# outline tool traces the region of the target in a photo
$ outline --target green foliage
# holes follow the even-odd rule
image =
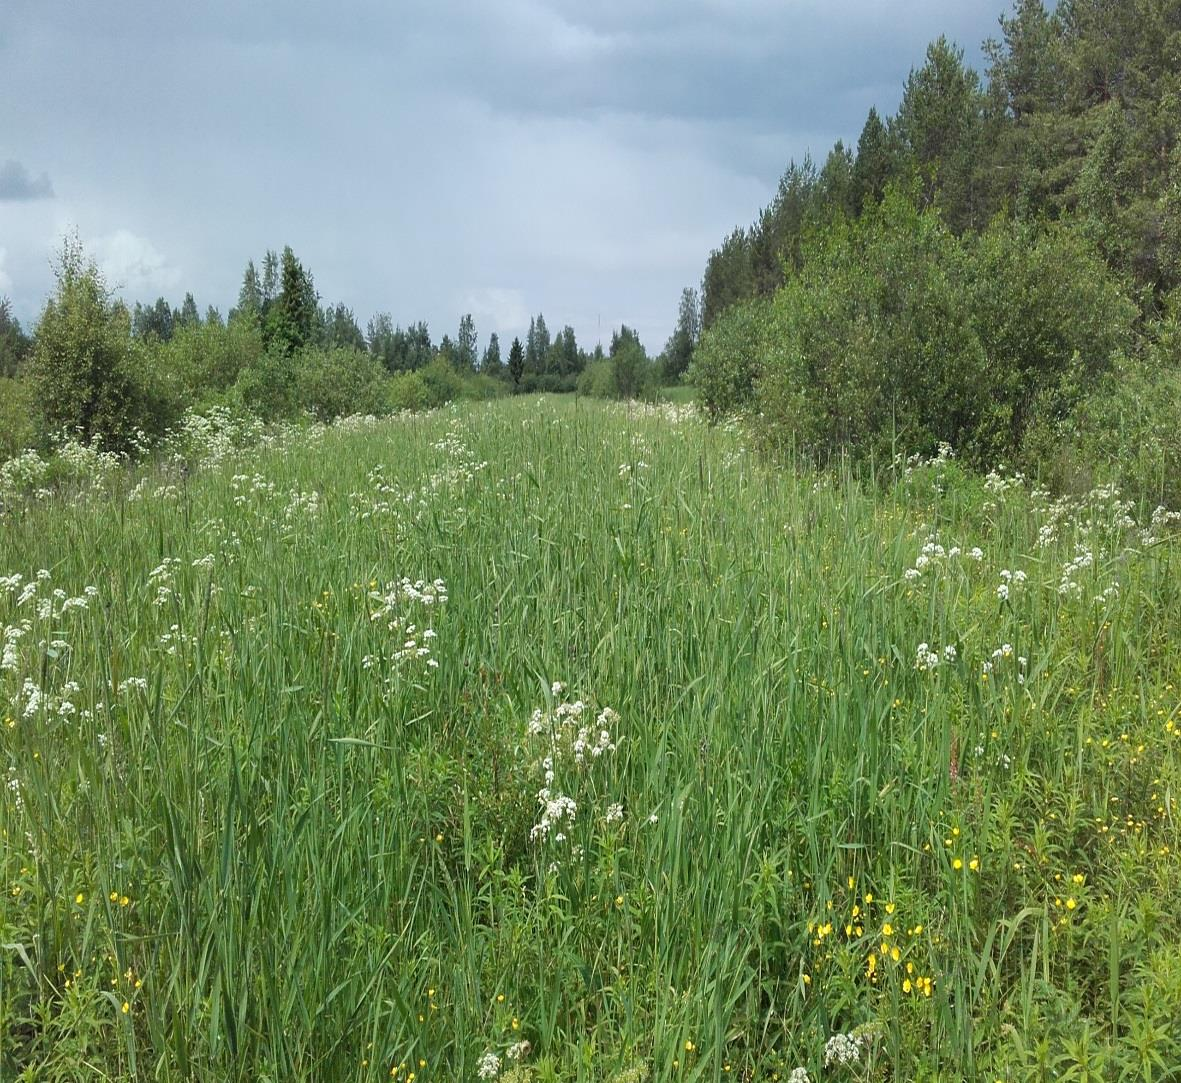
[[[614,399],[620,397],[616,383],[614,365],[611,360],[605,358],[589,363],[578,377],[576,390],[578,394],[603,399]]]
[[[294,357],[295,399],[299,410],[310,414],[318,420],[325,421],[351,414],[380,414],[386,412],[387,404],[385,393],[386,375],[382,366],[366,352],[350,347],[309,347]]]
[[[170,408],[170,395],[154,368],[152,356],[132,340],[129,313],[111,298],[96,267],[85,259],[79,242],[66,240],[56,269],[57,283],[54,295],[47,303],[37,327],[30,367],[41,419],[40,429],[43,439],[58,432],[76,436],[84,443],[98,442],[112,451],[130,452],[140,443],[140,434],[158,435],[175,419]]]
[[[514,385],[519,386],[525,370],[525,355],[519,338],[514,337],[509,355],[508,370]]]
[[[1181,358],[1179,326],[1174,321],[1157,328],[1152,344],[1142,357],[1122,358],[1063,419],[1040,418],[1030,427],[1021,456],[1028,469],[1038,471],[1047,484],[1060,491],[1080,492],[1099,482],[1113,482],[1139,499],[1173,508],[1181,507]]]
[[[241,370],[231,390],[230,399],[236,408],[265,421],[294,418],[300,413],[300,404],[297,392],[297,363],[294,356],[278,349],[264,349],[252,363]]]
[[[265,343],[269,349],[276,349],[288,355],[313,342],[318,319],[318,303],[312,279],[288,245],[282,253],[281,288],[273,303],[266,308],[263,326]]]
[[[677,321],[673,334],[665,347],[662,363],[662,375],[665,383],[674,383],[680,380],[688,369],[693,352],[701,336],[701,311],[697,290],[687,287],[682,292]]]
[[[5,297],[0,297],[0,378],[17,376],[23,368],[31,347],[31,341],[23,331],[19,322],[12,314],[10,300]]]
[[[804,250],[802,270],[769,302],[752,302],[728,313],[703,338],[690,376],[713,417],[748,410],[768,445],[793,446],[824,461],[838,454],[888,461],[896,452],[928,451],[948,442],[970,463],[986,468],[1016,456],[1033,421],[1063,419],[1132,341],[1136,307],[1092,247],[1066,228],[1039,229],[998,220],[980,237],[956,238],[933,210],[920,211],[906,193],[894,189],[855,222],[818,233]]]
[[[10,376],[0,376],[0,464],[24,449],[34,447],[39,441],[34,419],[37,412],[35,404],[34,387],[29,379]]]
[[[244,370],[259,365],[263,352],[262,334],[256,321],[236,318],[224,325],[213,321],[180,326],[167,343],[154,348],[159,370],[170,383],[183,406],[201,412],[210,406],[223,401]]]

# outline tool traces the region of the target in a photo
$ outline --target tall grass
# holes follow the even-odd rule
[[[898,466],[872,481],[761,464],[733,430],[703,426],[683,407],[630,408],[545,399],[465,407],[418,417],[343,425],[223,454],[205,467],[116,479],[105,494],[62,495],[8,508],[0,539],[0,590],[2,831],[0,1076],[25,1079],[444,1080],[490,1077],[545,1080],[811,1078],[1181,1078],[1177,828],[1181,582],[1176,522],[1127,509],[1110,491],[1059,504],[1017,479],[975,480],[946,459]],[[542,833],[543,789],[576,803]],[[825,1066],[826,1042],[845,1032],[856,1061]]]

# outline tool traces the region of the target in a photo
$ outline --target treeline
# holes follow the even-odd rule
[[[986,43],[984,77],[965,64],[963,51],[940,37],[908,78],[897,114],[888,118],[871,109],[854,151],[837,142],[819,169],[810,159],[789,165],[774,198],[750,227],[735,229],[708,258],[702,289],[703,338],[694,355],[693,376],[713,412],[749,411],[770,443],[788,443],[820,459],[836,454],[882,457],[890,448],[924,452],[945,439],[981,467],[1015,462],[1068,480],[1090,474],[1102,459],[1146,459],[1142,447],[1128,443],[1134,431],[1152,447],[1137,485],[1178,495],[1168,476],[1181,459],[1171,428],[1178,427],[1176,324],[1181,315],[1181,4],[1174,0],[1063,0],[1050,12],[1040,0],[1019,0],[1001,24],[1001,38]],[[1166,412],[1150,416],[1126,394],[1130,385]]]
[[[265,253],[260,270],[251,259],[245,270],[237,303],[224,318],[212,305],[202,314],[191,292],[175,307],[164,298],[130,308],[112,295],[76,240],[65,242],[57,270],[57,285],[31,336],[24,333],[5,299],[0,299],[0,460],[30,446],[45,449],[64,436],[130,455],[176,425],[186,412],[221,407],[269,421],[310,416],[322,420],[358,413],[381,414],[434,407],[458,398],[484,398],[523,392],[572,392],[624,398],[651,392],[660,384],[661,363],[649,359],[636,334],[625,326],[612,335],[610,351],[582,349],[570,325],[552,335],[541,313],[532,318],[524,343],[515,338],[504,350],[495,332],[482,349],[472,315],[462,316],[456,334],[434,342],[425,321],[401,328],[384,311],[369,318],[365,332],[346,304],[322,305],[311,274],[290,248]]]

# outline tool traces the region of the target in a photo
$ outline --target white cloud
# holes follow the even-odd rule
[[[0,247],[0,293],[8,293],[12,287],[12,278],[6,273],[5,266],[7,251],[5,248]]]
[[[461,307],[472,314],[477,327],[481,332],[494,331],[501,335],[510,332],[515,332],[528,322],[530,315],[523,292],[517,289],[494,287],[485,287],[469,291],[461,298]]]
[[[170,264],[151,242],[126,229],[118,229],[111,233],[97,238],[93,243],[95,259],[109,286],[118,291],[125,291],[132,297],[146,297],[152,294],[167,293],[180,283],[182,275],[180,269]]]

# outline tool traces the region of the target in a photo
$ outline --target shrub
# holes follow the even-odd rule
[[[252,363],[241,370],[230,392],[232,407],[252,414],[265,421],[292,418],[299,413],[299,402],[296,385],[296,363],[293,357],[277,350],[265,350]]]
[[[853,224],[837,221],[807,241],[803,267],[769,300],[749,302],[724,314],[702,337],[689,375],[712,417],[745,411],[768,446],[791,444],[821,460],[846,451],[858,458],[891,457],[897,450],[928,452],[946,441],[972,466],[989,466],[1018,454],[1032,421],[1064,419],[1132,340],[1136,310],[1117,279],[1081,235],[1064,226],[1039,228],[997,221],[981,236],[959,240],[944,227],[935,210],[919,210],[905,192],[894,190]]]
[[[1098,482],[1115,481],[1129,498],[1181,508],[1181,371],[1167,329],[1140,358],[1122,357],[1064,419],[1039,418],[1027,433],[1022,453],[1023,466],[1030,472],[1037,472],[1046,484],[1061,491],[1085,492]]]
[[[245,319],[232,319],[227,326],[211,321],[195,324],[181,324],[167,343],[157,344],[159,366],[181,390],[186,408],[200,411],[222,402],[244,369],[257,364],[263,353],[262,336],[256,321]]]
[[[41,421],[42,441],[60,432],[76,435],[85,445],[97,440],[106,449],[125,454],[140,447],[142,433],[158,435],[173,421],[170,396],[163,395],[151,355],[133,345],[130,334],[130,319],[125,307],[112,299],[96,267],[85,260],[77,240],[68,240],[64,245],[57,270],[57,289],[45,308],[37,328],[31,362],[31,374]]]
[[[576,388],[578,394],[601,398],[614,398],[618,397],[613,364],[608,358],[589,362],[577,379]]]
[[[36,443],[35,410],[35,401],[32,384],[28,379],[0,377],[0,463],[31,447]]]
[[[425,410],[430,406],[428,391],[420,373],[416,371],[393,373],[386,381],[385,392],[387,408],[393,412]]]
[[[444,358],[436,356],[431,362],[418,371],[427,393],[427,406],[438,407],[459,398],[463,392],[464,380],[462,375],[449,363]]]
[[[299,409],[307,412],[323,422],[349,414],[371,414],[384,413],[388,407],[385,391],[385,370],[379,361],[366,352],[347,347],[327,348],[312,347],[299,351],[294,360],[295,394]]]

